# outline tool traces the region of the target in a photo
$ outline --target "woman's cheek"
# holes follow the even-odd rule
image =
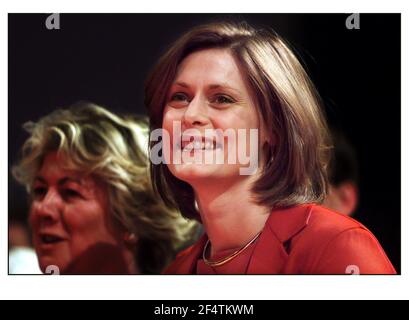
[[[62,215],[63,222],[69,233],[75,234],[76,232],[85,230],[90,231],[94,228],[97,218],[93,207],[86,204],[80,204],[82,205],[75,204],[77,205],[72,205],[68,207]]]
[[[163,131],[162,134],[162,145],[163,155],[164,159],[167,164],[171,164],[173,161],[173,156],[174,148],[177,148],[177,139],[180,139],[182,132],[181,128],[182,124],[181,122],[182,116],[181,110],[175,110],[170,108],[167,110],[165,110],[162,126]]]
[[[176,121],[182,122],[181,121],[183,116],[183,112],[180,110],[169,108],[165,108],[162,124],[163,129],[167,130],[169,134],[172,134],[173,126]]]
[[[29,222],[34,232],[37,227],[37,221],[38,219],[36,213],[35,215],[36,209],[36,205],[37,207],[36,201],[33,201],[30,208],[29,215]]]

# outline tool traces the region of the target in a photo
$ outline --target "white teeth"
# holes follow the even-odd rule
[[[211,150],[215,149],[215,146],[213,142],[208,141],[205,143],[198,141],[194,141],[196,142],[193,142],[186,144],[183,148],[184,151],[199,150]]]
[[[183,151],[189,152],[193,150],[214,150],[218,148],[217,144],[213,141],[205,140],[204,141],[200,141],[182,142],[182,144],[180,146]]]

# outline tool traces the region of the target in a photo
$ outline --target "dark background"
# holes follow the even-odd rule
[[[303,60],[324,101],[328,119],[332,127],[342,130],[356,150],[359,163],[360,203],[355,218],[367,226],[376,236],[392,261],[396,269],[400,273],[400,218],[401,212],[400,141],[400,72],[401,68],[400,43],[401,33],[400,14],[360,14],[360,30],[348,30],[345,26],[346,14],[242,14],[238,15],[186,14],[60,14],[60,30],[47,30],[45,26],[46,14],[9,14],[9,110],[9,151],[8,155],[9,169],[16,160],[19,149],[27,136],[20,126],[28,120],[36,120],[57,107],[67,106],[79,100],[89,100],[119,112],[145,113],[143,102],[143,82],[149,70],[166,47],[182,33],[194,25],[218,19],[244,20],[257,27],[271,27],[291,43]],[[9,219],[26,221],[28,208],[24,188],[17,185],[9,172]]]

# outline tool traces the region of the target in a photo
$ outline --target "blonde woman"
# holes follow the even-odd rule
[[[42,271],[57,267],[61,274],[119,274],[160,273],[173,257],[175,253],[191,235],[193,225],[180,216],[177,212],[168,210],[155,196],[150,185],[147,156],[148,126],[146,120],[130,116],[124,117],[118,116],[99,106],[84,101],[66,109],[59,109],[35,122],[24,125],[31,135],[23,145],[20,162],[14,167],[13,172],[18,181],[25,185],[30,196],[30,214],[29,218],[33,233],[33,241]]]
[[[198,26],[182,35],[162,56],[146,81],[145,98],[150,116],[152,134],[163,130],[163,162],[151,157],[151,172],[156,187],[166,203],[179,209],[187,217],[201,220],[206,233],[192,247],[181,253],[165,273],[174,274],[344,274],[359,273],[382,274],[396,273],[392,265],[373,234],[358,222],[320,206],[328,190],[326,169],[331,149],[325,118],[322,114],[319,96],[304,69],[287,44],[275,33],[264,30],[257,30],[243,22],[239,24],[222,22]],[[230,157],[237,155],[246,161],[229,161]],[[230,139],[232,131],[238,138],[243,131],[244,138]],[[156,141],[152,138],[151,151],[156,151]]]

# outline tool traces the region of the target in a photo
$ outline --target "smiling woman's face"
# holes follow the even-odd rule
[[[52,152],[45,157],[42,166],[35,179],[33,187],[33,198],[30,213],[30,221],[33,232],[33,242],[38,256],[40,267],[44,272],[48,265],[55,265],[59,267],[60,272],[64,272],[67,266],[87,250],[97,244],[117,244],[119,237],[118,233],[114,231],[109,217],[107,188],[90,176],[83,176],[79,172],[63,169],[64,158]]]
[[[248,156],[250,154],[249,141],[250,129],[259,129],[259,120],[257,110],[238,64],[228,49],[206,49],[189,54],[179,65],[176,76],[170,89],[164,111],[162,127],[170,133],[170,157],[168,166],[171,172],[178,178],[193,184],[197,179],[210,178],[237,179],[239,175],[239,168],[249,166],[239,162],[238,153],[241,144]],[[224,132],[228,129],[237,133],[239,129],[245,129],[247,144],[239,141],[233,145],[228,143],[224,138],[224,147],[219,147],[217,143],[212,143],[204,137],[207,129],[214,130],[220,130]],[[189,129],[196,129],[195,140],[197,136],[201,139],[197,146],[187,146],[182,140],[182,146],[173,145],[173,125],[176,121],[181,123],[181,135],[188,138],[191,134]],[[207,156],[215,158],[217,153],[223,157],[224,163],[201,164],[184,161],[183,155],[195,153],[204,160]],[[181,164],[174,163],[173,154],[175,147],[180,149],[182,156]],[[236,154],[236,163],[228,163],[228,155]]]

